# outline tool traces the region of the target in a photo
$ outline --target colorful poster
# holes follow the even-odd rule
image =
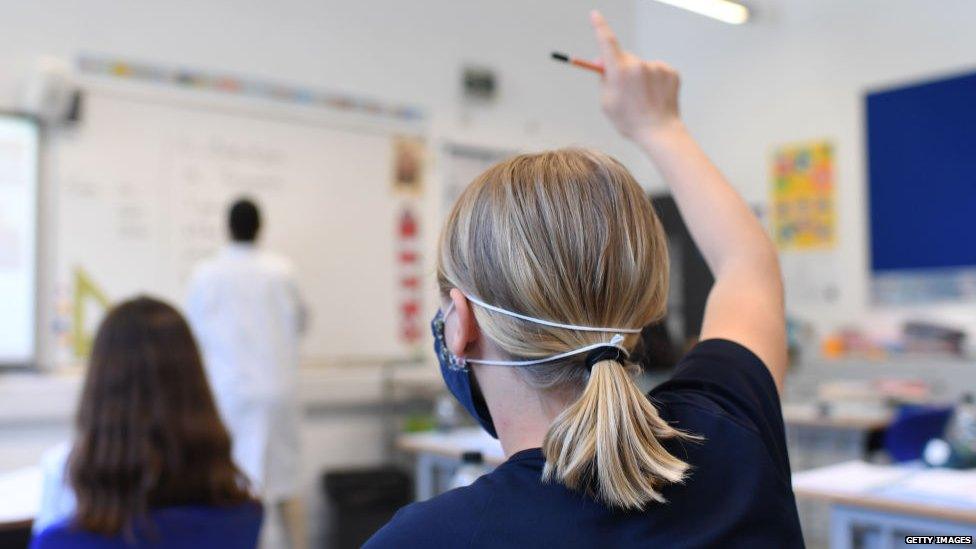
[[[423,191],[423,187],[425,151],[425,143],[423,139],[415,136],[394,136],[393,141],[393,161],[394,159],[392,178],[394,191],[410,195],[420,195]]]
[[[820,250],[831,249],[835,246],[837,222],[835,203],[834,154],[832,144],[826,141],[816,141],[779,147],[774,153],[772,171],[771,219],[774,239],[781,250]]]
[[[415,345],[421,341],[424,333],[424,322],[422,316],[422,302],[423,290],[421,282],[424,276],[420,245],[420,229],[418,215],[411,205],[405,204],[400,214],[397,225],[396,248],[398,273],[399,315],[399,333],[401,342]]]

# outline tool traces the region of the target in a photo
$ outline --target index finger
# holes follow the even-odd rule
[[[616,68],[616,64],[617,58],[623,54],[621,49],[614,33],[605,19],[599,11],[593,10],[591,13],[591,22],[597,35],[597,39],[599,43],[604,64],[608,70],[612,70]]]

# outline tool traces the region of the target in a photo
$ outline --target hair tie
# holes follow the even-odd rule
[[[627,357],[626,351],[614,345],[607,344],[607,345],[599,347],[591,351],[586,355],[585,362],[585,366],[588,372],[592,370],[593,366],[599,362],[606,360],[611,360],[623,364]]]

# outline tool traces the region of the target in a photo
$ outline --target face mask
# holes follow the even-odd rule
[[[483,397],[472,382],[473,373],[466,366],[463,359],[456,357],[447,347],[444,335],[446,317],[439,309],[431,323],[434,340],[434,349],[439,363],[442,376],[446,385],[451,393],[467,411],[494,439],[498,437],[491,417]],[[448,310],[448,315],[453,307],[453,303]]]
[[[641,333],[641,328],[614,328],[592,327],[558,323],[512,312],[483,302],[466,295],[468,300],[486,309],[527,321],[557,328],[608,333],[614,333],[609,341],[590,345],[535,360],[517,361],[470,359],[459,357],[450,352],[446,344],[444,333],[446,319],[453,310],[453,302],[445,313],[437,312],[431,323],[435,351],[445,383],[453,395],[469,413],[494,438],[498,437],[486,404],[482,395],[472,383],[472,373],[466,364],[471,363],[487,365],[519,367],[539,364],[554,361],[588,351],[596,359],[607,356],[608,349],[619,361],[629,356],[628,351],[621,346],[624,338],[620,333]],[[588,368],[592,366],[592,361],[587,358]]]

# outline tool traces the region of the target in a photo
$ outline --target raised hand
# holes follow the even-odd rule
[[[658,61],[646,61],[621,48],[613,31],[599,11],[592,11],[591,20],[601,51],[601,60],[605,71],[601,96],[603,111],[624,136],[640,143],[656,130],[668,128],[680,121],[678,98],[680,79],[677,71],[665,63]]]
[[[720,338],[734,341],[753,351],[768,367],[777,385],[782,386],[787,361],[782,280],[776,251],[760,224],[743,200],[710,161],[681,123],[678,105],[679,77],[675,70],[663,62],[645,61],[622,49],[605,19],[596,11],[590,17],[600,45],[604,74],[601,99],[604,111],[619,131],[642,147],[659,170],[674,196],[686,224],[715,278],[704,315],[701,339]]]

